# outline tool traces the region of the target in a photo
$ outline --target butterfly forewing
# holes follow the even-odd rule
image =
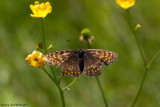
[[[83,74],[86,76],[91,76],[89,77],[95,76],[93,77],[100,75],[101,73],[100,69],[101,71],[102,69],[101,62],[100,62],[94,58],[94,57],[89,55],[88,53],[84,53],[84,57],[83,55],[84,61],[84,67]]]
[[[74,54],[75,54],[76,51],[72,50],[61,50],[57,51],[54,51],[47,54],[45,56],[47,60],[47,63],[53,66],[53,65],[57,64],[57,67],[61,66],[61,64],[63,64],[68,58]]]
[[[86,52],[86,53],[91,56],[94,57],[94,58],[99,60],[102,64],[107,65],[108,65],[114,62],[117,58],[117,53],[110,51],[99,49],[88,49],[84,51]]]

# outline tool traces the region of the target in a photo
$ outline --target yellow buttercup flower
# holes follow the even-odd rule
[[[38,51],[33,51],[32,54],[28,55],[26,59],[25,59],[30,65],[35,67],[42,68],[44,65],[46,61],[46,59],[44,55]]]
[[[127,9],[133,6],[134,6],[135,2],[135,0],[116,0],[117,4],[124,9]]]
[[[32,5],[31,3],[30,8],[32,11],[34,13],[29,15],[32,17],[38,17],[45,18],[47,14],[51,13],[52,9],[52,8],[49,2],[39,4],[39,2],[37,1],[34,2],[35,5]]]

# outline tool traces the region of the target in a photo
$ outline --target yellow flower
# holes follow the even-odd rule
[[[35,67],[42,68],[44,65],[46,61],[46,59],[44,55],[38,51],[33,51],[32,54],[28,55],[26,59],[25,59],[30,65]]]
[[[32,17],[38,17],[45,18],[48,13],[51,13],[52,9],[52,8],[49,2],[39,4],[39,2],[37,1],[34,2],[35,5],[32,5],[31,3],[30,8],[32,11],[34,13],[29,15]]]
[[[135,0],[116,0],[117,4],[124,9],[127,9],[133,6],[134,6],[135,2]]]

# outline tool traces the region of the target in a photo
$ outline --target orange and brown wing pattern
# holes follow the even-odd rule
[[[101,62],[97,60],[93,57],[88,54],[89,53],[84,53],[84,57],[83,55],[84,61],[84,68],[83,73],[85,76],[94,77],[95,77],[101,74],[101,71],[99,71],[103,69],[101,65]]]
[[[46,54],[45,56],[47,60],[47,62],[48,64],[53,66],[53,65],[57,64],[57,67],[61,66],[68,58],[75,54],[76,51],[74,50],[61,50],[57,51],[54,51]]]
[[[79,66],[79,63],[78,54],[75,54],[73,55],[66,60],[65,63],[62,64],[61,67],[62,65],[61,74],[64,75],[69,75],[73,76],[78,77],[82,74],[81,73]]]
[[[86,52],[86,53],[91,56],[95,58],[96,59],[97,59],[104,65],[108,65],[112,63],[116,60],[118,55],[116,55],[118,54],[112,51],[110,51],[99,49],[88,49],[84,51]]]

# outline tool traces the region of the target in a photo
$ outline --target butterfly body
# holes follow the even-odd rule
[[[82,73],[86,76],[92,77],[91,76],[95,77],[101,74],[102,66],[100,65],[108,65],[114,62],[117,58],[117,53],[110,51],[99,49],[88,49],[84,50],[80,48],[81,49],[75,50],[64,50],[54,51],[45,55],[47,60],[47,63],[53,66],[53,65],[57,64],[58,67],[62,66],[61,73],[63,75],[69,75],[77,77],[79,77],[81,74]]]
[[[78,58],[79,62],[79,68],[81,72],[83,71],[84,67],[84,61],[83,54],[84,56],[84,51],[80,48],[77,52],[78,56],[79,60]]]

